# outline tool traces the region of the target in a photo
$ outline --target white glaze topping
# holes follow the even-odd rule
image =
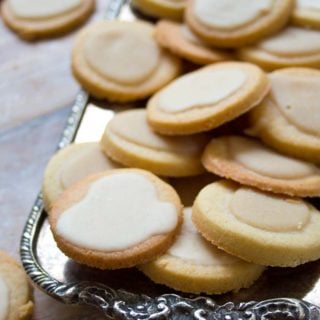
[[[273,0],[233,0],[195,0],[194,5],[194,14],[197,19],[200,22],[209,27],[224,29],[234,29],[245,25],[268,13],[272,9]]]
[[[245,84],[247,77],[247,73],[243,70],[239,68],[223,68],[219,69],[211,68],[206,68],[188,74],[181,77],[174,81],[158,93],[157,100],[157,104],[160,109],[169,113],[174,113],[183,111],[198,107],[203,107],[215,104],[225,99],[234,93]]]
[[[320,1],[318,0],[297,0],[297,7],[303,9],[312,9],[320,10]]]
[[[1,275],[0,273],[0,320],[6,320],[7,318],[8,313],[9,309],[9,289],[5,281]]]
[[[83,199],[65,211],[59,216],[56,229],[58,234],[75,245],[93,250],[99,250],[108,252],[128,249],[143,242],[156,235],[165,234],[171,231],[176,227],[178,219],[176,207],[171,203],[159,200],[156,189],[153,183],[142,174],[130,172],[109,175],[95,181],[90,187]]]

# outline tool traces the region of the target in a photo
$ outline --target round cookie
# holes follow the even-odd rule
[[[75,183],[92,174],[112,169],[120,168],[120,165],[115,163],[105,156],[100,147],[99,143],[93,142],[91,143],[85,143],[75,144],[73,143],[60,150],[52,157],[47,166],[44,174],[42,190],[43,193],[44,205],[49,214],[52,204],[64,190],[68,188]]]
[[[160,45],[178,56],[194,63],[203,65],[225,60],[231,60],[231,55],[229,52],[217,49],[211,48],[201,40],[193,33],[190,30],[187,25],[164,20],[162,20],[157,23],[156,27],[155,38]]]
[[[320,29],[320,2],[316,0],[296,0],[296,6],[291,18],[291,23],[298,26],[309,27],[313,28]]]
[[[172,187],[147,171],[135,169],[116,169],[88,177],[61,194],[59,198],[53,205],[49,220],[54,237],[60,249],[68,256],[80,263],[103,269],[114,269],[131,267],[151,260],[168,249],[174,240],[182,221],[182,206],[178,196]]]
[[[267,70],[273,70],[288,67],[305,67],[320,68],[320,31],[295,27],[288,27],[277,34],[258,43],[252,46],[242,48],[238,50],[237,54],[240,60],[242,60],[257,64]]]
[[[272,84],[272,89],[270,95],[256,108],[249,113],[252,128],[251,133],[258,136],[267,144],[283,153],[290,155],[316,163],[320,163],[320,128],[319,124],[320,114],[320,71],[306,68],[289,68],[272,72],[269,77]]]
[[[188,25],[200,38],[209,43],[218,47],[223,47],[234,48],[243,46],[247,44],[253,43],[269,35],[278,31],[286,25],[294,8],[295,0],[261,0],[257,1],[245,0],[223,0],[190,0],[187,4],[185,18]]]
[[[241,186],[231,181],[222,180],[206,187],[201,191],[195,201],[192,218],[199,232],[208,240],[220,248],[229,253],[252,263],[269,266],[292,267],[320,258],[320,240],[319,236],[320,220],[320,212],[310,204],[300,199],[272,194]]]
[[[3,19],[7,26],[19,35],[22,39],[31,40],[55,36],[65,33],[75,28],[86,20],[90,16],[94,9],[95,5],[95,0],[71,0],[67,1],[61,0],[4,0],[1,6],[1,11]]]
[[[33,308],[31,288],[28,282],[28,279],[22,267],[12,258],[2,251],[0,251],[0,320],[24,320],[31,319]]]
[[[238,182],[244,185],[258,188],[267,191],[301,197],[316,196],[320,196],[320,169],[310,163],[286,156],[275,151],[269,148],[257,140],[246,137],[236,136],[224,136],[215,138],[207,145],[202,158],[202,162],[204,166],[208,171],[218,175]]]
[[[150,23],[139,21],[130,22],[126,21],[102,21],[94,24],[82,30],[77,36],[73,50],[72,59],[72,69],[74,75],[84,88],[97,98],[123,102],[127,101],[131,101],[144,98],[152,94],[176,77],[180,71],[180,60],[168,52],[160,48],[154,38],[154,28]]]
[[[187,74],[175,80],[151,97],[147,105],[148,119],[149,123],[154,130],[160,133],[170,135],[183,135],[206,131],[213,129],[225,123],[234,119],[259,104],[268,92],[270,87],[268,79],[265,73],[258,67],[251,64],[239,62],[220,62]]]
[[[104,152],[112,159],[126,166],[139,168],[151,171],[156,174],[171,177],[191,176],[205,172],[200,160],[203,149],[207,141],[206,136],[201,134],[192,136],[180,137],[168,137],[162,136],[154,132],[150,127],[147,122],[145,109],[138,109],[121,112],[115,115],[108,124],[102,137],[101,144]]]
[[[184,213],[184,222],[181,230],[176,240],[166,253],[155,260],[139,267],[139,269],[153,281],[157,283],[164,284],[177,290],[193,293],[220,294],[230,291],[237,291],[242,288],[247,288],[260,276],[264,269],[264,267],[252,264],[228,254],[214,246],[203,238],[197,231],[191,220],[191,208],[185,208]]]
[[[147,15],[158,18],[164,18],[176,20],[182,20],[186,2],[186,0],[132,0],[132,6]]]

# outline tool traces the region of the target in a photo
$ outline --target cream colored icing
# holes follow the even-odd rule
[[[162,90],[158,95],[157,104],[160,109],[169,113],[174,113],[184,111],[198,107],[203,107],[217,103],[227,98],[241,88],[245,84],[247,77],[247,73],[243,70],[239,68],[223,68],[219,69],[213,68],[207,68],[194,72],[193,72],[181,77],[174,81]]]
[[[9,289],[5,281],[1,275],[0,273],[0,320],[6,320],[7,318],[8,313],[9,309]]]
[[[178,219],[177,210],[175,206],[171,203],[159,200],[156,188],[152,182],[142,174],[130,172],[109,175],[95,181],[90,187],[83,199],[65,211],[59,216],[56,229],[58,234],[75,245],[93,250],[99,250],[108,252],[128,249],[143,242],[156,235],[165,234],[171,231],[176,227]]]
[[[60,175],[61,186],[65,189],[89,175],[111,169],[119,168],[115,163],[110,161],[102,152],[98,143],[93,143],[84,146],[72,155],[65,161],[61,170]]]
[[[204,239],[198,232],[193,223],[191,218],[192,212],[192,208],[184,208],[184,221],[182,226],[181,231],[177,238],[175,242],[169,249],[167,253],[170,255],[196,265],[215,266],[226,266],[234,264],[240,261],[236,258],[224,252],[213,245]]]
[[[194,15],[199,22],[210,28],[217,28],[229,30],[241,27],[250,23],[262,16],[270,12],[273,4],[273,0],[260,0],[256,1],[250,0],[236,0],[238,1],[230,0],[195,0],[194,5]]]
[[[85,41],[84,50],[85,57],[92,68],[104,77],[108,78],[116,82],[127,85],[137,84],[146,80],[156,69],[158,65],[160,54],[160,49],[150,33],[142,29],[136,28],[128,23],[123,26],[119,26],[104,28],[91,34]]]
[[[117,114],[111,121],[109,125],[112,131],[128,141],[133,143],[157,150],[177,153],[181,153],[189,155],[196,155],[202,151],[204,142],[201,135],[190,137],[168,137],[157,134],[153,131],[151,129],[147,122],[147,117],[146,112],[143,108],[139,110],[132,110]]]
[[[193,44],[198,46],[207,47],[207,45],[191,31],[187,26],[188,25],[183,24],[180,28],[182,37],[187,41]]]
[[[281,179],[297,179],[309,176],[317,172],[317,168],[314,165],[297,159],[291,158],[276,152],[264,145],[251,139],[233,136],[228,138],[228,148],[232,158],[246,168],[255,172],[269,177]]]
[[[27,19],[48,18],[61,14],[68,12],[80,6],[83,0],[9,0],[9,4],[12,10],[16,16]]]
[[[261,192],[253,189],[242,187],[235,192],[231,198],[230,207],[231,213],[239,220],[251,226],[264,230],[274,232],[290,232],[302,230],[308,223],[310,219],[310,211],[306,203],[299,199],[294,199]]]
[[[295,76],[292,74],[276,73],[271,75],[272,89],[272,95],[275,101],[275,103],[285,117],[293,124],[301,130],[315,135],[320,136],[320,76],[311,74],[300,74]]]
[[[258,47],[264,50],[276,55],[289,57],[292,56],[301,56],[313,54],[318,54],[320,51],[320,32],[318,31],[307,29],[292,27],[288,27],[281,32],[259,43]]]
[[[297,7],[303,9],[312,9],[320,10],[320,1],[318,0],[297,0]]]

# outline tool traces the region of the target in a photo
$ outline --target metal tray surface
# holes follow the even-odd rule
[[[32,209],[22,234],[20,251],[22,263],[27,273],[35,285],[49,295],[65,304],[82,305],[89,305],[99,308],[107,319],[169,319],[256,320],[320,320],[320,261],[309,263],[296,268],[269,268],[251,288],[241,290],[236,293],[230,293],[218,296],[203,297],[179,293],[164,286],[154,284],[135,268],[131,269],[112,271],[103,271],[78,264],[65,256],[57,247],[50,230],[43,207],[43,202],[41,192]],[[114,111],[141,106],[142,102],[124,106],[99,102],[90,98],[86,92],[82,91],[77,96],[58,147],[59,150],[72,142],[98,141],[107,122],[112,118]],[[110,0],[105,19],[112,19],[119,18],[128,20],[135,19],[134,12],[125,0]]]

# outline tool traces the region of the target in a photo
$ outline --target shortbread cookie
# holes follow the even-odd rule
[[[26,275],[21,266],[12,258],[2,251],[0,251],[0,320],[26,320],[31,318],[33,309],[31,289]]]
[[[197,64],[203,64],[203,65],[225,60],[231,60],[231,54],[226,51],[211,48],[201,40],[184,24],[177,23],[164,20],[157,23],[155,37],[158,43],[163,47],[167,49],[176,55]]]
[[[182,20],[185,6],[187,0],[132,0],[132,5],[140,11],[145,14],[153,17],[160,18],[166,18],[176,20]]]
[[[72,185],[85,177],[95,173],[118,168],[121,166],[108,158],[102,151],[99,143],[94,142],[90,143],[71,144],[57,152],[51,159],[46,168],[43,180],[43,188],[42,188],[45,207],[48,213],[54,200],[56,200],[61,193]]]
[[[320,68],[320,31],[295,27],[288,27],[279,33],[258,43],[253,46],[241,48],[238,52],[238,57],[242,60],[254,63],[262,67],[267,70],[272,70],[287,67],[307,67]]]
[[[102,21],[94,24],[82,30],[76,39],[72,57],[72,67],[74,75],[84,88],[97,98],[105,98],[115,101],[130,101],[147,97],[165,85],[178,75],[180,71],[180,63],[179,59],[163,49],[158,45],[154,38],[154,27],[150,24],[146,22],[110,21]]]
[[[54,204],[49,219],[54,236],[60,249],[68,256],[80,263],[103,269],[113,269],[130,267],[151,260],[168,249],[179,229],[182,218],[182,206],[178,196],[172,187],[147,171],[135,169],[117,169],[88,177],[64,192]]]
[[[320,2],[317,0],[296,0],[296,5],[295,9],[291,18],[291,22],[294,24],[299,26],[315,28],[320,29]]]
[[[294,8],[295,0],[261,0],[257,1],[247,0],[191,0],[187,3],[186,12],[186,22],[195,33],[206,42],[219,47],[225,47],[234,48],[243,46],[258,41],[266,36],[276,32],[285,26]]]
[[[224,136],[212,140],[205,149],[202,159],[203,164],[207,170],[223,177],[231,179],[245,185],[255,187],[267,191],[301,197],[316,196],[320,196],[320,169],[310,163],[283,155],[269,148],[257,140],[238,136]]]
[[[265,143],[275,148],[281,152],[316,163],[320,163],[320,71],[312,69],[302,68],[288,68],[270,73],[270,79],[272,83],[272,89],[270,95],[257,107],[250,114],[252,126],[251,132],[256,135],[260,136]]]
[[[269,91],[269,82],[265,73],[258,67],[252,64],[237,62],[223,62],[208,66],[187,74],[177,79],[155,94],[148,102],[147,107],[149,123],[154,130],[160,133],[170,135],[182,135],[211,130],[239,116],[259,104]]]
[[[95,0],[70,0],[66,1],[62,0],[6,0],[2,2],[1,10],[3,19],[6,24],[22,38],[27,40],[31,40],[59,35],[67,32],[73,29],[85,21],[89,17],[93,10],[95,5]]]
[[[139,168],[151,171],[156,174],[171,177],[190,176],[202,173],[204,170],[200,160],[203,149],[207,141],[206,136],[201,134],[183,137],[168,137],[162,136],[154,132],[150,127],[147,122],[145,109],[125,111],[117,114],[108,124],[102,138],[101,143],[104,152],[112,159],[126,166]]]
[[[320,212],[310,204],[300,199],[272,194],[241,186],[231,181],[223,180],[205,187],[199,194],[195,201],[192,218],[201,234],[208,240],[226,252],[253,263],[261,265],[285,267],[292,267],[320,258],[320,239],[319,235],[320,221]]]
[[[156,283],[164,284],[177,290],[193,293],[219,294],[231,291],[237,291],[242,288],[247,288],[260,276],[264,269],[264,267],[252,264],[228,254],[214,246],[203,238],[197,231],[191,220],[191,208],[184,209],[184,222],[181,230],[175,242],[164,255],[153,261],[139,267],[140,270]]]

